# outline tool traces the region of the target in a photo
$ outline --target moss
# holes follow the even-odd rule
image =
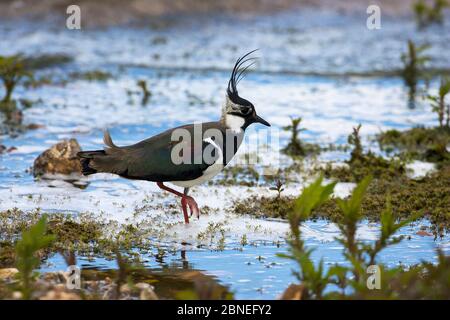
[[[249,214],[257,217],[261,217],[282,218],[286,218],[287,214],[293,207],[294,201],[294,197],[274,197],[258,196],[254,195],[244,200],[236,202],[233,206],[232,211],[237,214]]]
[[[72,216],[72,215],[53,213],[48,215],[48,223],[47,234],[55,235],[56,239],[42,256],[63,250],[70,250],[75,252],[80,255],[87,256],[94,255],[109,258],[113,257],[117,249],[129,250],[134,249],[148,251],[150,247],[150,243],[146,236],[140,230],[139,226],[129,224],[119,225],[116,221],[104,219],[101,217],[85,213]],[[0,212],[0,221],[2,221],[0,228],[0,240],[13,246],[19,238],[22,232],[35,223],[42,214],[39,210],[31,212],[26,212],[16,209],[13,209]],[[0,256],[2,256],[1,261],[12,261],[8,258],[10,251],[2,251]]]
[[[27,68],[33,70],[49,68],[56,66],[58,66],[69,63],[73,61],[73,57],[65,54],[43,54],[41,55],[33,56],[24,58],[24,63]]]
[[[367,175],[371,175],[378,179],[390,180],[404,176],[406,172],[405,164],[401,160],[395,159],[386,159],[369,152],[359,159],[351,161],[348,161],[348,166],[344,166],[334,167],[329,163],[323,170],[325,177],[337,179],[342,182],[355,182],[359,181]]]
[[[80,72],[74,72],[69,75],[73,79],[77,79],[91,81],[105,81],[113,77],[111,73],[102,71],[100,70],[90,70],[92,71]]]
[[[350,154],[350,158],[347,162],[346,160],[347,166],[343,166],[335,167],[330,164],[327,165],[323,171],[327,178],[335,178],[343,182],[356,182],[361,180],[366,176],[371,175],[376,178],[392,180],[391,179],[404,176],[406,171],[405,164],[400,159],[386,159],[373,153],[369,150],[368,152],[364,153],[363,147],[361,142],[360,133],[361,125],[353,128],[353,132],[349,135],[347,140],[352,149]]]
[[[243,166],[236,166],[226,167],[222,172],[218,179],[209,182],[211,186],[213,184],[227,186],[235,185],[248,186],[254,186],[258,184],[260,177],[258,172],[253,166],[249,165]]]
[[[420,213],[431,221],[433,225],[435,235],[439,234],[450,229],[450,166],[447,166],[435,173],[420,180],[414,180],[404,177],[393,180],[376,179],[370,184],[365,198],[362,204],[362,212],[368,219],[378,220],[378,214],[385,207],[386,201],[386,197],[390,196],[394,214],[398,217],[408,217],[413,214]],[[331,200],[316,210],[316,215],[333,219],[339,218],[339,211],[335,200]]]
[[[447,146],[450,141],[450,131],[448,128],[436,127],[431,128],[417,127],[405,131],[391,130],[386,131],[380,134],[376,137],[381,149],[389,153],[396,152],[403,158],[408,159],[414,159],[439,163],[450,163],[450,154],[447,149]]]
[[[386,197],[390,196],[394,215],[398,218],[404,218],[420,212],[423,217],[427,218],[432,222],[434,234],[442,236],[444,231],[450,230],[450,166],[447,166],[421,180],[412,180],[404,176],[393,179],[387,179],[381,178],[372,180],[362,204],[362,212],[365,217],[371,220],[378,221],[380,212],[386,207]],[[249,214],[259,217],[287,218],[288,212],[293,208],[295,197],[275,197],[253,196],[235,204],[232,210],[238,214]],[[336,221],[342,216],[335,199],[330,199],[314,211],[312,218],[324,218]]]

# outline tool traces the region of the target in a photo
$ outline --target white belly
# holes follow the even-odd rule
[[[192,180],[182,181],[171,181],[170,183],[180,187],[187,188],[198,185],[210,180],[215,176],[222,171],[224,167],[223,162],[223,153],[219,146],[210,138],[208,138],[203,140],[213,145],[217,151],[218,157],[216,161],[204,171],[202,176]]]
[[[202,176],[193,180],[183,181],[175,181],[169,182],[177,186],[187,188],[197,185],[201,184],[210,180],[215,176],[222,171],[224,167],[222,163],[216,164],[218,163],[214,163],[214,164],[208,167],[204,172]],[[219,160],[222,162],[222,159]]]

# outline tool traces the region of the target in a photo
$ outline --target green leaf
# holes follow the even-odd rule
[[[321,174],[321,176],[314,181],[314,182],[304,189],[299,197],[295,200],[294,207],[293,211],[294,215],[302,220],[306,220],[310,215],[313,209],[317,207],[323,203],[328,200],[332,193],[337,182],[333,182],[322,187],[323,177]]]
[[[364,178],[355,188],[352,193],[352,196],[347,200],[337,199],[337,203],[344,215],[344,218],[349,220],[355,222],[360,219],[360,214],[361,204],[364,196],[367,190],[368,186],[372,180],[372,177],[369,175]]]
[[[52,235],[45,235],[47,226],[46,215],[43,215],[39,221],[28,230],[23,232],[21,238],[16,245],[16,252],[17,260],[16,265],[22,280],[22,290],[24,299],[29,299],[31,292],[31,283],[33,279],[33,270],[39,266],[40,261],[38,257],[36,257],[38,251],[47,247],[48,247],[55,237]]]

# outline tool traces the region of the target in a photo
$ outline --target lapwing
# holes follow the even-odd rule
[[[111,173],[116,174],[124,178],[156,182],[159,188],[181,197],[181,202],[185,223],[189,223],[188,206],[191,215],[195,214],[199,219],[200,211],[196,202],[188,193],[190,187],[206,182],[222,171],[236,153],[242,141],[246,128],[253,123],[260,123],[266,126],[271,126],[268,122],[257,115],[254,105],[249,101],[239,96],[237,86],[248,68],[254,64],[256,58],[250,56],[256,49],[237,59],[230,76],[220,121],[190,124],[170,129],[133,145],[120,147],[114,144],[108,131],[104,131],[105,150],[85,151],[77,153],[81,162],[83,175],[89,175],[99,173]],[[165,181],[184,188],[184,192],[177,191],[165,185]]]

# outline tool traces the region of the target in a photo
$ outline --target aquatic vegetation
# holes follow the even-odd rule
[[[142,105],[146,105],[147,104],[150,97],[151,97],[151,93],[148,89],[147,86],[147,82],[144,80],[139,80],[137,83],[138,87],[140,87],[142,91],[142,98],[141,103]]]
[[[320,168],[319,170],[324,172],[326,177],[331,177],[343,182],[353,182],[361,180],[364,177],[368,175],[372,175],[376,178],[391,179],[404,175],[406,171],[403,161],[396,159],[386,159],[370,151],[364,153],[359,132],[361,128],[361,124],[353,128],[353,132],[348,137],[348,142],[352,149],[350,155],[350,159],[346,162],[347,166],[333,166],[329,163],[324,169]]]
[[[73,61],[73,57],[65,54],[59,53],[61,54],[44,54],[33,56],[24,57],[23,62],[27,69],[32,70],[36,70],[49,68],[69,63]]]
[[[450,257],[445,257],[442,252],[438,252],[440,262],[435,266],[427,263],[418,265],[406,270],[400,267],[390,269],[380,264],[377,258],[379,253],[388,247],[401,241],[403,237],[394,237],[397,231],[418,217],[414,215],[405,220],[396,222],[388,197],[384,210],[380,214],[380,231],[379,238],[372,244],[357,241],[356,235],[358,224],[363,217],[361,206],[368,187],[371,181],[371,177],[364,178],[355,188],[352,194],[347,200],[337,199],[338,206],[341,212],[341,216],[337,222],[342,235],[336,239],[342,244],[344,256],[348,262],[348,266],[344,264],[336,264],[326,268],[323,258],[316,265],[311,258],[314,249],[305,246],[300,227],[303,222],[310,218],[313,210],[318,207],[329,199],[334,189],[335,183],[322,186],[322,176],[315,181],[304,189],[300,196],[296,198],[294,208],[287,214],[290,224],[291,234],[288,240],[289,254],[280,254],[280,256],[297,262],[298,270],[293,272],[300,283],[297,299],[377,299],[381,298],[388,299],[447,299],[450,295],[450,289],[441,281],[450,275],[448,267],[450,263]],[[371,282],[369,270],[375,269],[379,276],[379,281]]]
[[[0,110],[6,117],[6,123],[14,125],[21,124],[22,120],[22,112],[19,110],[17,101],[12,99],[13,92],[16,86],[28,78],[29,79],[33,77],[32,73],[27,68],[21,55],[14,55],[12,56],[0,56],[0,79],[2,80],[5,91],[5,95],[0,102]]]
[[[51,244],[45,251],[46,253],[57,252],[61,250],[71,250],[80,255],[87,256],[99,256],[114,260],[117,249],[124,250],[148,251],[152,246],[151,242],[147,237],[144,230],[135,224],[120,224],[113,220],[108,220],[100,216],[87,213],[81,213],[75,216],[59,213],[47,213],[47,234],[55,236],[55,240]],[[4,211],[0,211],[0,220],[2,223],[0,226],[1,236],[0,240],[3,244],[14,245],[18,236],[25,230],[37,222],[42,215],[41,210],[27,211],[27,212],[16,209],[11,209]],[[10,261],[10,250],[5,250],[3,245],[0,249],[0,261],[4,261],[4,266],[12,266],[5,263]]]
[[[99,70],[89,70],[91,71],[81,72],[74,72],[69,74],[70,78],[77,80],[77,79],[81,80],[92,81],[105,81],[113,77],[114,76],[110,73],[105,71]]]
[[[288,145],[281,150],[284,153],[290,156],[297,157],[301,157],[313,154],[316,154],[320,152],[320,147],[316,145],[302,142],[299,137],[300,132],[305,131],[305,128],[300,128],[300,124],[303,118],[299,117],[300,118],[291,118],[291,125],[283,127],[283,130],[287,131],[291,133],[291,137]]]
[[[215,239],[218,239],[217,244],[218,242],[217,249],[217,250],[221,251],[224,250],[225,246],[225,234],[227,230],[225,228],[225,224],[222,222],[215,223],[213,222],[209,222],[207,228],[203,231],[198,233],[197,237],[199,241],[204,242],[208,242],[210,246],[211,245],[213,244]]]
[[[379,145],[382,150],[390,153],[394,152],[398,152],[400,157],[407,159],[415,159],[425,161],[435,162],[441,166],[450,161],[450,154],[446,147],[450,141],[450,129],[443,127],[426,128],[424,127],[416,127],[411,129],[403,131],[399,131],[394,129],[385,131],[376,136]]]
[[[23,58],[19,55],[12,56],[0,56],[0,78],[3,83],[5,91],[5,95],[1,101],[2,104],[8,104],[12,99],[12,94],[16,86],[22,81],[26,78],[31,78],[32,74],[26,67],[24,63]]]
[[[279,179],[277,179],[275,185],[275,186],[269,188],[270,190],[277,191],[277,199],[279,199],[281,198],[281,194],[284,190],[283,185],[284,185],[282,181]]]
[[[14,132],[19,132],[29,127],[22,126],[23,114],[23,110],[30,108],[36,103],[41,101],[33,101],[26,99],[13,99],[12,96],[15,88],[20,84],[25,85],[27,81],[33,81],[34,77],[24,58],[18,54],[13,56],[0,56],[0,78],[3,83],[5,91],[4,97],[0,101],[0,120],[4,125],[0,127],[0,134],[10,134]]]
[[[433,5],[428,5],[425,0],[419,0],[413,4],[413,8],[419,29],[422,29],[432,24],[443,24],[443,10],[450,5],[447,0],[434,0]]]
[[[293,206],[293,197],[273,197],[259,196],[253,195],[242,201],[236,201],[232,209],[233,213],[245,215],[248,214],[259,217],[286,218],[286,214]]]
[[[353,132],[349,135],[347,140],[349,144],[349,145],[353,146],[353,150],[351,152],[350,164],[358,161],[362,161],[364,160],[363,149],[361,141],[360,134],[361,125],[360,123],[357,127],[353,127]]]
[[[386,197],[390,196],[390,202],[396,218],[404,217],[408,218],[411,215],[420,214],[424,217],[428,218],[432,224],[432,229],[435,236],[443,236],[445,231],[450,230],[450,167],[446,166],[438,171],[419,180],[410,179],[403,177],[391,180],[381,179],[374,179],[367,191],[364,199],[362,203],[362,212],[365,218],[372,220],[378,220],[378,213],[384,206],[386,201]],[[340,214],[337,202],[333,199],[324,204],[313,213],[318,216],[337,220]]]
[[[220,174],[217,179],[207,182],[211,185],[215,184],[220,185],[229,186],[234,185],[249,186],[254,186],[258,184],[260,177],[259,173],[254,166],[250,165],[241,166],[237,165],[233,166],[226,166]]]
[[[429,45],[416,46],[416,44],[410,40],[408,40],[408,52],[401,55],[401,60],[403,64],[403,68],[401,74],[405,84],[409,90],[409,106],[414,108],[414,104],[417,91],[417,87],[419,80],[424,77],[424,65],[432,59],[428,56],[423,53],[429,48]]]
[[[442,236],[450,229],[450,167],[446,166],[422,179],[410,179],[405,175],[389,179],[382,178],[374,179],[366,190],[361,206],[361,212],[364,218],[375,221],[379,221],[379,214],[385,206],[386,198],[389,197],[395,218],[408,218],[412,215],[419,214],[428,219],[432,225],[431,229],[435,237]],[[236,202],[231,210],[237,214],[248,214],[258,217],[287,218],[287,214],[294,208],[295,198],[291,196],[271,197],[253,195],[245,200]],[[333,198],[326,201],[312,211],[311,218],[318,218],[327,219],[334,222],[338,221],[342,215],[337,199]]]
[[[445,103],[445,99],[447,95],[450,91],[450,79],[445,78],[441,78],[439,90],[437,95],[428,95],[427,98],[431,102],[432,110],[438,115],[439,127],[446,127],[450,130],[450,103],[448,104]]]
[[[17,259],[16,264],[19,274],[21,282],[22,299],[30,299],[33,290],[32,285],[35,275],[33,270],[39,266],[40,260],[37,256],[39,251],[48,247],[55,238],[53,235],[46,235],[47,223],[45,214],[40,220],[27,231],[23,231],[21,239],[16,243],[16,255]]]
[[[291,235],[288,240],[289,250],[289,254],[280,254],[280,256],[297,262],[299,267],[299,271],[295,271],[294,274],[303,286],[301,295],[301,299],[309,299],[314,298],[319,299],[323,298],[323,292],[325,288],[330,280],[330,276],[324,274],[324,263],[322,259],[316,268],[311,258],[313,250],[305,248],[305,244],[301,237],[301,232],[300,227],[301,223],[307,220],[313,209],[328,199],[334,190],[335,183],[322,186],[323,177],[321,177],[304,189],[302,193],[295,201],[293,209],[287,214],[291,231]]]

